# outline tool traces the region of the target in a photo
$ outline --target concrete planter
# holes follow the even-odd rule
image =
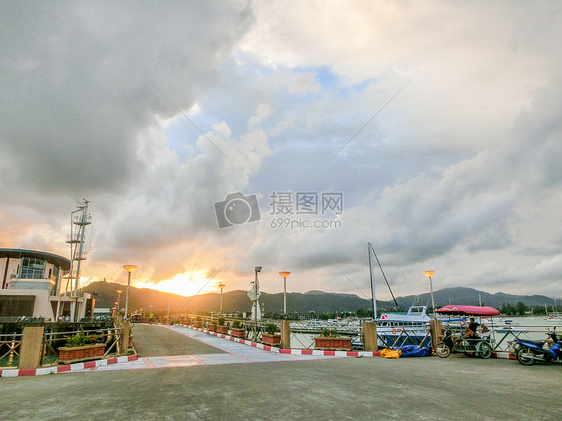
[[[193,324],[194,327],[197,328],[202,328],[202,321],[195,321]]]
[[[264,344],[274,346],[279,346],[281,341],[281,336],[280,334],[276,334],[262,333],[262,337],[261,341],[263,345]]]
[[[208,327],[208,331],[212,332],[216,332],[217,328],[217,325],[213,324],[209,324]]]
[[[234,337],[241,338],[245,338],[245,329],[243,328],[232,328],[231,331],[230,335]]]
[[[351,350],[351,338],[341,337],[314,337],[315,345],[315,349],[324,350],[343,350],[347,351]]]
[[[228,327],[226,326],[217,326],[216,332],[219,333],[224,334],[228,334]]]
[[[105,344],[93,344],[77,347],[59,347],[59,363],[66,364],[81,361],[96,359],[102,358],[105,352]]]

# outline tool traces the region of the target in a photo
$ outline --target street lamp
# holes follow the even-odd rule
[[[435,312],[435,305],[433,291],[432,285],[432,281],[431,279],[435,272],[435,270],[431,270],[427,271],[424,271],[423,274],[427,277],[429,278],[430,288],[431,297],[433,312]]]
[[[128,313],[129,293],[129,289],[130,285],[131,273],[138,267],[135,265],[123,265],[124,269],[128,272],[128,281],[126,295],[125,315],[125,319],[128,320]]]
[[[261,266],[256,266],[255,269],[254,292],[254,340],[258,341],[257,340],[258,336],[258,317],[259,305],[258,301],[259,295],[259,284],[258,273],[261,272],[262,268]]]
[[[284,281],[284,296],[283,294],[284,305],[283,310],[284,308],[284,315],[288,314],[287,313],[286,291],[286,279],[290,274],[292,272],[283,271],[285,272],[279,272],[279,274],[283,277]]]
[[[223,289],[225,286],[226,285],[221,282],[219,282],[218,286],[220,289],[220,310],[219,317],[223,316],[222,315],[223,307],[222,295]]]
[[[119,314],[120,304],[120,296],[122,292],[122,290],[116,290],[117,294],[118,292],[117,302],[115,303],[117,307],[117,314]]]

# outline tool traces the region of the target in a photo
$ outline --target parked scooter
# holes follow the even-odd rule
[[[556,332],[549,332],[548,335],[554,344],[548,348],[544,348],[545,341],[534,341],[518,339],[514,340],[519,346],[516,353],[517,360],[524,365],[531,365],[538,361],[539,362],[551,362],[562,363],[562,348],[557,336]]]

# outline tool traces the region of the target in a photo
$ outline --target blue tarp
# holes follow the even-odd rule
[[[421,357],[431,355],[431,346],[423,347],[416,345],[405,345],[394,349],[400,349],[402,353],[402,357]]]

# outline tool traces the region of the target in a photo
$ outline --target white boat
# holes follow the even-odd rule
[[[427,314],[427,306],[414,306],[409,308],[408,313],[383,313],[377,320],[377,334],[385,339],[386,342],[394,342],[398,340],[399,344],[419,344],[423,341],[425,345],[429,340],[428,331],[430,318]]]

